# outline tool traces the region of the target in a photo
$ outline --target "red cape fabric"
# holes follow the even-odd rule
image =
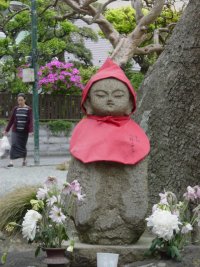
[[[73,132],[70,143],[70,151],[73,156],[85,163],[88,163],[98,161],[111,161],[126,164],[136,164],[147,156],[150,150],[150,146],[148,138],[140,126],[131,119],[130,116],[121,116],[123,117],[110,116],[100,117],[102,116],[87,115],[87,117],[83,119],[78,123]],[[96,81],[108,78],[115,78],[125,83],[133,97],[133,112],[136,107],[136,96],[132,85],[119,66],[114,63],[111,59],[107,59],[107,60],[97,73],[93,76],[84,89],[81,103],[83,111],[85,112],[84,103],[91,87]]]

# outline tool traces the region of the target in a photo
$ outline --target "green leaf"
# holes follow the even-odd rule
[[[155,251],[157,247],[160,247],[163,242],[161,239],[157,238],[155,238],[152,242],[151,246],[149,250],[153,252],[154,251]]]
[[[181,261],[181,256],[179,250],[176,246],[171,246],[168,248],[168,252],[172,258],[176,259],[177,261]]]
[[[36,249],[35,253],[35,257],[37,257],[39,255],[41,248],[39,245]]]
[[[1,263],[4,264],[6,263],[8,253],[6,252],[5,251],[1,257]]]

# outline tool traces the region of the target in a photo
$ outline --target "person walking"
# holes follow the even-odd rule
[[[26,104],[26,99],[25,94],[21,93],[19,93],[17,97],[17,101],[18,105],[12,110],[12,114],[3,134],[7,135],[12,126],[11,144],[10,157],[10,163],[6,166],[11,167],[13,167],[13,160],[16,159],[21,158],[23,159],[22,166],[26,166],[27,149],[26,147],[28,139],[28,135],[33,132],[33,127],[32,108],[27,105]]]

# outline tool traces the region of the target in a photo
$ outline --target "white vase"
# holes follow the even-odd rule
[[[117,267],[118,262],[119,254],[109,253],[97,253],[97,267]]]

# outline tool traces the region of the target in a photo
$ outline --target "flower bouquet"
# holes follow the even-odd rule
[[[61,62],[57,60],[53,60],[52,62],[48,63],[44,66],[41,66],[38,72],[39,80],[39,86],[43,88],[43,92],[55,93],[53,94],[59,93],[63,94],[68,95],[72,94],[79,95],[82,93],[83,86],[81,82],[81,77],[79,74],[79,70],[76,68],[74,68],[72,63],[67,63]]]
[[[63,248],[63,242],[69,240],[70,238],[68,231],[68,223],[72,218],[71,214],[75,203],[78,201],[82,201],[84,197],[81,193],[81,187],[77,180],[70,183],[66,183],[60,188],[59,188],[56,177],[49,177],[45,182],[43,187],[39,188],[36,195],[36,199],[31,200],[32,209],[28,210],[27,211],[23,219],[22,225],[17,224],[13,222],[9,223],[7,227],[7,231],[11,231],[13,227],[18,226],[22,227],[22,234],[24,238],[31,242],[34,242],[38,244],[35,254],[36,257],[41,249],[52,248]],[[70,244],[67,249],[68,251],[72,252],[74,245],[74,240],[70,239]]]
[[[181,259],[181,254],[180,252],[186,244],[190,242],[191,236],[191,232],[196,225],[200,226],[200,206],[199,202],[200,198],[200,186],[193,186],[195,187],[187,186],[187,192],[183,196],[183,201],[178,202],[177,198],[175,194],[171,192],[160,193],[160,202],[154,205],[152,210],[152,214],[147,219],[147,225],[151,230],[156,237],[152,242],[151,246],[149,249],[148,254],[153,255],[158,255],[162,256],[164,255],[170,258],[180,261]]]

